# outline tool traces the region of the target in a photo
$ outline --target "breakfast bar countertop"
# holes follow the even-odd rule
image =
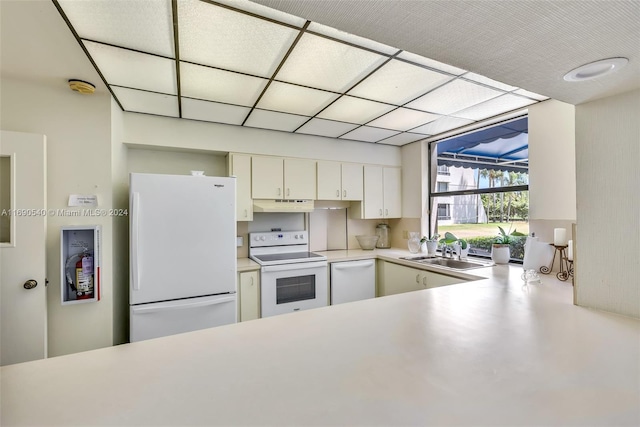
[[[499,266],[472,270],[481,280],[315,309],[129,344],[1,367],[1,425],[26,425],[227,425],[515,425],[546,426],[569,425],[640,425],[640,320],[575,306],[572,302],[572,284],[541,274],[542,283],[525,286],[521,280],[522,266]]]

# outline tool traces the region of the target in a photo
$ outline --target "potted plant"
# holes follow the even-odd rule
[[[516,237],[522,237],[526,235],[514,229],[512,233],[510,226],[508,233],[502,227],[498,226],[499,234],[495,239],[492,248],[491,257],[494,263],[499,264],[507,264],[510,259],[510,244],[514,242]]]
[[[421,244],[426,244],[427,251],[428,255],[435,255],[437,250],[438,240],[440,236],[436,233],[437,234],[432,235],[430,239],[425,236],[424,235],[420,241]]]
[[[440,239],[439,243],[442,243],[447,245],[451,245],[454,249],[454,251],[462,257],[467,257],[469,249],[469,245],[466,240],[457,238],[458,237],[449,232],[446,232],[443,239]]]

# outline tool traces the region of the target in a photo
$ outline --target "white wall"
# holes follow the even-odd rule
[[[124,113],[125,143],[132,145],[143,145],[153,147],[163,147],[198,150],[206,152],[217,152],[221,153],[232,152],[260,154],[329,160],[397,166],[401,165],[400,148],[394,146],[382,145],[306,135],[212,123],[132,113]]]
[[[548,100],[528,107],[529,143],[529,229],[542,241],[553,242],[553,228],[565,228],[570,239],[572,225],[576,220],[576,181],[575,158],[575,106],[555,100]]]
[[[227,164],[225,156],[205,153],[200,153],[149,149],[129,148],[127,151],[127,168],[128,172],[165,174],[184,175],[189,175],[191,170],[202,170],[206,176],[227,176]]]
[[[100,208],[112,208],[110,117],[110,97],[105,93],[86,96],[71,91],[62,80],[58,86],[36,84],[12,79],[2,78],[1,87],[0,106],[1,110],[0,127],[5,130],[37,133],[47,135],[47,204],[50,209],[66,209],[69,194],[97,194]],[[49,355],[54,356],[112,345],[112,222],[110,217],[48,217],[47,248],[47,261],[48,339]],[[61,264],[60,241],[60,227],[64,225],[100,224],[103,232],[102,253],[101,302],[61,306],[60,301]]]
[[[640,314],[640,189],[640,90],[629,92],[576,106],[576,153],[577,187],[576,288],[576,304],[639,318]]]

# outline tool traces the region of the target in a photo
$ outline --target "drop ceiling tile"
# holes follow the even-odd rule
[[[434,88],[446,82],[453,77],[447,75],[403,62],[394,59],[390,61],[349,92],[349,94],[377,101],[390,103],[396,105],[401,105]]]
[[[454,117],[442,117],[437,120],[422,126],[412,129],[411,132],[424,134],[429,135],[434,135],[454,129],[468,124],[473,123],[473,120],[465,119]]]
[[[215,0],[216,2],[249,12],[281,22],[296,26],[302,28],[306,22],[305,19],[252,2],[244,0]]]
[[[401,107],[386,114],[368,123],[366,125],[382,128],[404,131],[408,130],[438,119],[440,116],[438,115],[422,112]]]
[[[505,84],[478,74],[469,72],[471,73],[464,74],[463,78],[477,82],[481,83],[506,91],[512,91],[518,88],[517,87]]]
[[[307,116],[312,116],[338,97],[339,95],[334,93],[273,81],[266,91],[257,106],[262,109],[275,111],[279,111]]]
[[[403,132],[394,136],[381,140],[377,143],[383,144],[400,146],[426,138],[428,136],[419,134]]]
[[[309,25],[308,30],[350,43],[389,55],[395,54],[399,49],[358,36],[341,31],[337,29],[314,22]]]
[[[376,142],[394,135],[398,134],[399,132],[386,129],[375,128],[366,126],[362,126],[340,137],[341,139],[345,139],[361,141],[368,142]]]
[[[269,129],[292,132],[309,119],[309,117],[263,110],[255,109],[251,114],[245,124],[245,126],[267,129]]]
[[[455,113],[457,117],[459,117],[474,120],[479,120],[487,118],[523,107],[537,102],[537,101],[509,94],[504,95]]]
[[[432,68],[438,70],[458,76],[463,74],[467,71],[438,61],[415,54],[408,52],[404,51],[396,57]]]
[[[171,2],[164,0],[130,1],[96,0],[89,1],[67,0],[59,0],[58,2],[76,31],[81,38],[89,39],[119,46],[174,58],[174,40],[172,18]]]
[[[540,101],[544,100],[549,99],[548,97],[532,92],[523,89],[519,89],[515,91],[512,93],[517,94],[530,98]]]
[[[386,113],[395,108],[394,106],[377,102],[347,96],[343,96],[319,114],[318,117],[320,118],[360,124],[366,123]]]
[[[277,80],[338,92],[344,92],[368,74],[387,59],[386,57],[358,48],[310,34],[305,33],[301,38],[281,69],[276,76]]]
[[[336,138],[352,130],[358,126],[357,124],[347,123],[337,121],[314,118],[295,132],[298,133],[309,134]]]
[[[178,1],[180,60],[266,77],[271,77],[297,35],[300,31],[288,27],[198,0]]]
[[[202,99],[244,106],[253,106],[258,97],[268,82],[266,79],[255,77],[182,62],[180,63],[181,89],[181,94],[186,97]]]
[[[439,114],[449,114],[498,96],[504,93],[460,79],[457,79],[405,105],[408,107]]]
[[[125,88],[111,86],[111,88],[123,107],[125,111],[145,113],[164,116],[177,117],[179,116],[177,96],[167,95]]]
[[[182,118],[213,122],[237,125],[241,124],[249,113],[251,108],[200,100],[182,97]]]
[[[89,41],[82,41],[98,67],[109,84],[175,95],[177,94],[176,81],[175,61],[157,56],[145,54]]]

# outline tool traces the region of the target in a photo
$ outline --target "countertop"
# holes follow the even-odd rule
[[[523,286],[521,267],[501,265],[474,271],[480,280],[299,312],[141,342],[9,366],[1,368],[1,425],[350,425],[536,425],[640,425],[640,321],[572,305],[572,284],[542,275],[542,284]]]

